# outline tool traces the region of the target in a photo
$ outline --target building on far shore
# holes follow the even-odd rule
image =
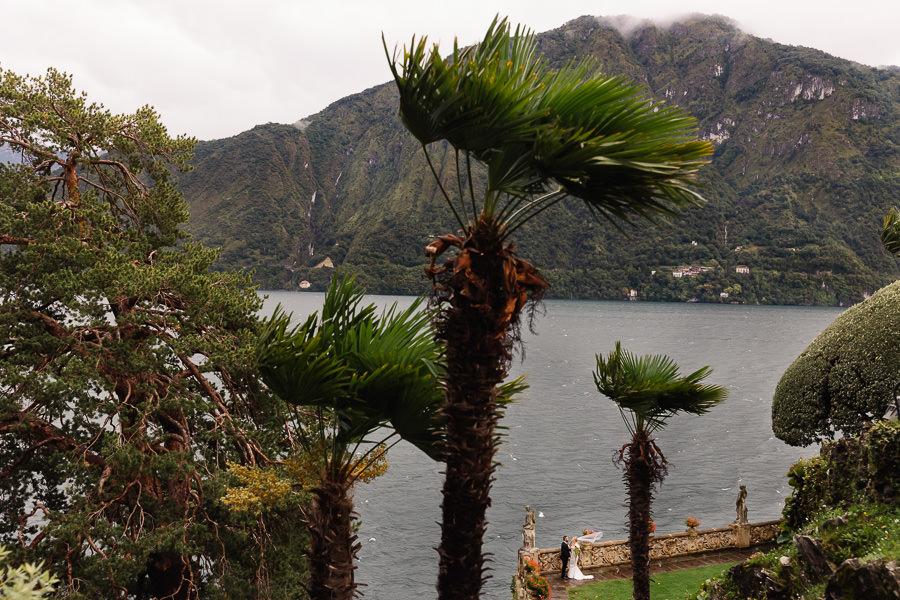
[[[741,274],[748,274],[750,273],[750,269],[748,266],[744,265],[737,265],[735,268],[735,272]]]
[[[702,273],[713,271],[715,267],[707,266],[693,266],[682,266],[676,269],[672,273],[673,277],[677,278],[686,277],[694,277]]]

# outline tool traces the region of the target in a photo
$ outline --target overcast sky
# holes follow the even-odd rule
[[[808,46],[872,66],[900,63],[900,3],[895,0],[743,0],[588,0],[135,0],[0,0],[0,67],[22,74],[41,75],[49,65],[72,74],[76,88],[116,113],[131,112],[148,103],[156,108],[172,135],[184,133],[202,139],[226,138],[266,122],[290,123],[317,112],[338,99],[391,79],[380,40],[383,32],[390,46],[407,44],[413,34],[425,34],[449,53],[455,35],[463,45],[478,41],[497,12],[540,33],[583,15],[611,16],[624,14],[667,22],[688,13],[719,14],[733,19],[744,32],[781,43]]]

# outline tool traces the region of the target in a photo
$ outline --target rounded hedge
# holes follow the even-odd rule
[[[772,407],[772,425],[775,436],[791,445],[803,446],[833,438],[839,433],[856,435],[865,423],[881,418],[892,398],[893,387],[900,378],[900,280],[883,288],[864,301],[846,310],[813,341],[785,372],[776,387]]]

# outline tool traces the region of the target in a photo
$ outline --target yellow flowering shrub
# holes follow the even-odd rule
[[[233,463],[228,463],[229,470],[237,481],[237,485],[229,486],[221,501],[232,510],[259,513],[265,506],[272,506],[287,499],[292,490],[296,488],[305,491],[314,489],[323,478],[329,459],[329,450],[322,445],[307,452],[300,453],[285,460],[282,468],[245,466]],[[359,453],[343,456],[343,471],[347,473],[351,482],[360,481],[367,483],[384,474],[388,468],[386,444],[379,444],[366,453]]]
[[[364,456],[360,454],[355,455],[351,473],[355,480],[361,481],[367,483],[384,474],[388,470],[387,451],[387,447],[383,444],[378,444],[368,455]]]
[[[231,510],[259,513],[264,506],[271,506],[287,498],[292,486],[290,480],[279,475],[274,468],[265,468],[239,465],[234,463],[228,463],[229,469],[240,484],[229,488],[222,500]]]

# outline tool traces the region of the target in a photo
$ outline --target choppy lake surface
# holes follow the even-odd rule
[[[728,387],[730,399],[704,416],[675,416],[655,438],[669,461],[669,474],[656,495],[653,508],[658,533],[682,532],[687,515],[701,519],[703,527],[725,526],[733,520],[738,483],[747,485],[750,521],[777,519],[789,490],[785,473],[798,458],[818,453],[818,448],[791,448],[772,436],[770,420],[771,397],[782,373],[800,353],[843,309],[829,308],[549,300],[535,324],[536,335],[525,334],[525,358],[515,362],[512,375],[526,374],[530,388],[522,399],[509,406],[501,425],[507,429],[498,453],[485,551],[491,553],[491,574],[482,597],[507,600],[527,504],[538,512],[536,531],[538,547],[556,546],[563,535],[579,534],[587,528],[603,531],[605,540],[626,538],[625,496],[621,470],[612,460],[629,436],[615,405],[597,392],[592,379],[596,353],[607,354],[619,339],[625,348],[636,354],[665,354],[675,359],[684,374],[708,364],[714,371],[707,381]],[[362,523],[359,534],[362,543],[357,574],[365,598],[377,600],[418,600],[435,597],[442,478],[441,467],[407,444],[399,444],[389,455],[390,469],[382,478],[357,488],[354,498]],[[321,307],[323,293],[267,292],[266,314],[279,302],[298,319]],[[394,302],[406,307],[411,297],[370,296],[367,301],[386,306]]]

